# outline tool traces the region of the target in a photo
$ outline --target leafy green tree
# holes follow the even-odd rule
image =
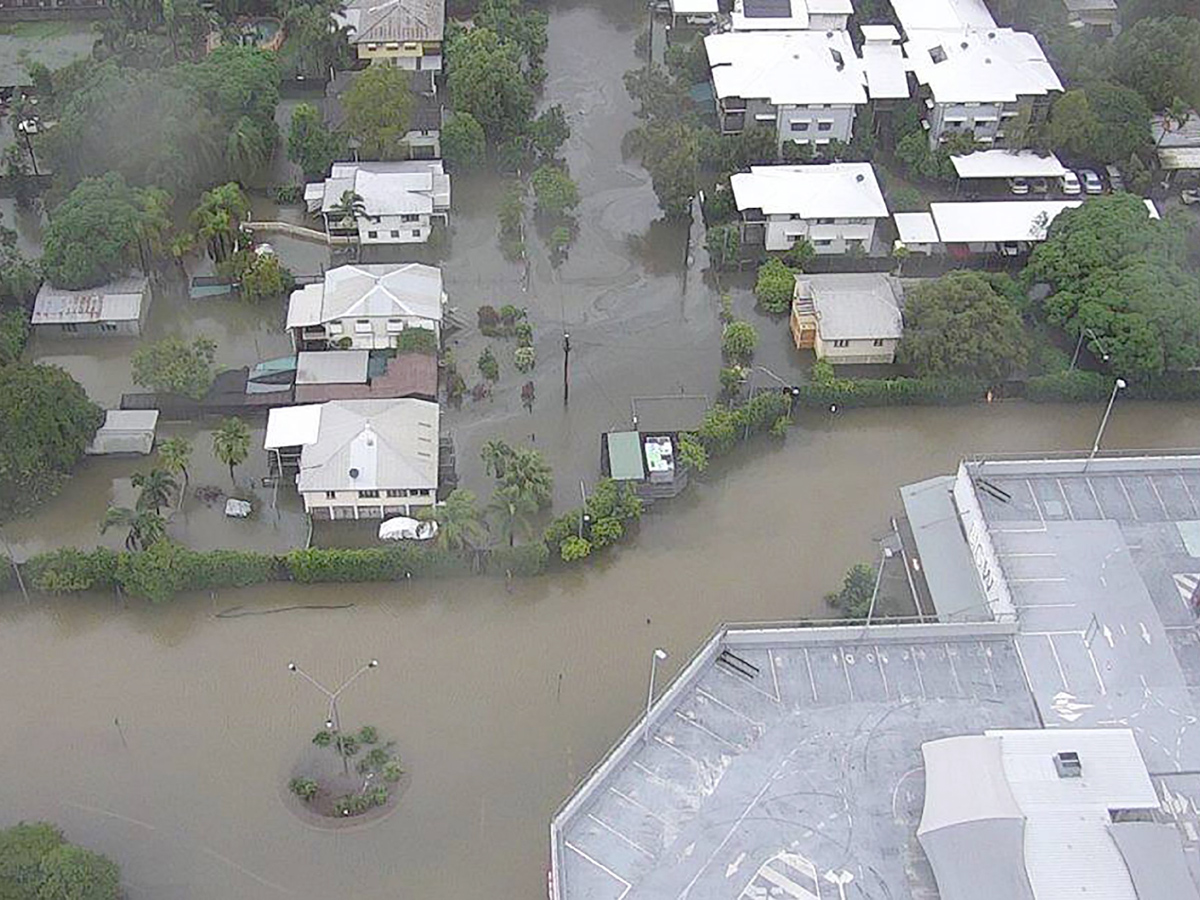
[[[43,857],[40,864],[41,878],[37,895],[38,900],[116,900],[120,895],[120,880],[118,867],[104,856],[71,844],[62,844]]]
[[[748,361],[752,356],[758,341],[758,333],[750,323],[742,321],[734,321],[725,326],[722,336],[722,352],[728,359],[739,362]]]
[[[510,42],[520,49],[528,66],[535,67],[540,65],[548,43],[547,27],[549,18],[545,12],[530,8],[520,0],[481,0],[473,18],[476,27],[488,29],[493,32],[502,40]]]
[[[485,27],[477,27],[451,41],[447,49],[447,67],[449,71],[449,89],[454,109],[459,112],[467,112],[477,120],[490,140],[496,144],[520,132],[529,120],[533,109],[534,95],[522,72],[519,52],[516,45],[502,40],[495,32]]]
[[[189,472],[188,467],[193,449],[191,444],[186,438],[176,436],[165,440],[158,446],[158,459],[165,470],[173,475],[178,474],[183,476],[183,483],[180,492],[180,503],[187,492],[189,480]]]
[[[688,433],[681,433],[679,438],[678,451],[680,460],[687,468],[699,473],[704,472],[708,466],[709,462],[708,454],[703,444],[695,435]]]
[[[288,159],[299,165],[307,179],[318,179],[328,173],[333,162],[344,154],[344,143],[340,135],[326,127],[319,111],[313,104],[301,103],[294,109],[290,123],[287,147]]]
[[[491,439],[484,443],[480,453],[481,459],[485,465],[485,473],[494,477],[498,480],[503,479],[508,461],[514,456],[515,450],[503,440]]]
[[[539,115],[529,126],[528,135],[530,142],[542,160],[551,161],[555,159],[560,148],[570,136],[570,128],[561,104],[554,104]]]
[[[466,551],[477,545],[483,538],[483,527],[474,492],[460,488],[453,490],[442,505],[424,508],[420,512],[420,518],[435,521],[439,527],[434,540],[439,548],[454,552]]]
[[[277,300],[289,295],[295,286],[295,280],[292,274],[282,263],[275,253],[249,253],[249,263],[241,275],[240,290],[242,297],[251,302],[256,303],[266,300]]]
[[[210,257],[219,264],[233,254],[237,248],[241,223],[247,219],[250,213],[249,201],[236,182],[229,182],[205,192],[201,197],[200,202],[191,215],[191,223],[198,237],[205,241]]]
[[[795,274],[778,259],[772,258],[759,267],[755,287],[755,295],[759,305],[768,312],[779,313],[790,311],[796,285]]]
[[[322,2],[298,4],[287,10],[284,22],[287,38],[280,54],[282,65],[289,76],[302,75],[307,78],[325,77],[331,69],[342,70],[350,66],[354,58],[354,53],[348,39],[346,26],[339,26],[330,14],[329,4]]]
[[[404,159],[408,154],[408,147],[404,139],[410,127],[415,101],[409,82],[409,73],[400,67],[387,65],[370,66],[358,75],[341,99],[346,114],[345,131],[360,141],[360,157],[367,159]]]
[[[1105,163],[1120,162],[1149,144],[1150,109],[1136,91],[1110,82],[1093,82],[1083,87],[1068,91],[1056,99],[1045,127],[1045,141],[1052,149],[1074,156],[1093,158]]]
[[[564,562],[574,562],[589,556],[593,547],[586,538],[582,538],[576,535],[570,535],[563,540],[560,546],[560,555]]]
[[[532,173],[531,180],[538,211],[547,217],[557,218],[565,215],[579,203],[579,196],[577,186],[567,173],[557,166],[548,164],[541,166]]]
[[[211,386],[214,376],[213,366],[217,345],[210,339],[201,337],[188,344],[178,337],[170,336],[157,342],[140,344],[131,355],[132,377],[135,384],[157,391],[180,394],[196,400],[202,399]]]
[[[714,268],[723,269],[734,265],[739,259],[741,245],[740,236],[740,226],[736,223],[728,223],[709,228],[707,232],[705,245],[710,257],[710,261]]]
[[[486,136],[480,123],[469,112],[456,112],[441,129],[441,141],[443,156],[454,171],[462,172],[475,170],[483,167],[486,161]]]
[[[650,124],[632,132],[634,147],[640,151],[643,164],[651,176],[652,184],[664,215],[670,219],[682,218],[688,214],[691,202],[698,189],[699,167],[699,149],[695,132],[681,122],[671,122],[664,124]]]
[[[553,475],[549,465],[538,451],[531,449],[518,449],[512,451],[505,462],[503,475],[498,478],[503,486],[515,488],[521,496],[531,501],[535,508],[548,506],[551,502],[553,489]]]
[[[329,218],[340,228],[347,230],[356,230],[358,220],[366,216],[366,205],[363,197],[351,190],[346,190],[329,213]]]
[[[236,485],[234,467],[244,462],[249,454],[251,436],[249,428],[243,420],[235,417],[224,418],[219,428],[213,434],[212,440],[213,452],[217,459],[229,467],[232,482]]]
[[[953,376],[979,378],[992,383],[999,382],[1026,364],[1027,354],[1022,321],[1013,303],[996,289],[985,275],[971,271],[957,271],[924,283],[910,291],[906,297],[905,330],[897,351],[897,358],[914,369],[921,376]]]
[[[22,823],[0,831],[0,896],[8,900],[22,900],[35,898],[42,878],[41,861],[65,843],[61,830],[48,822]]]
[[[136,504],[137,510],[150,510],[157,514],[161,511],[162,507],[170,505],[171,497],[179,490],[179,486],[170,472],[161,468],[152,468],[149,473],[135,472],[131,478],[131,483],[134,488],[141,489]]]
[[[876,571],[870,566],[863,564],[855,564],[846,573],[841,589],[826,596],[826,600],[848,618],[855,619],[863,619],[868,615],[875,590]]]
[[[30,509],[55,491],[82,454],[103,421],[103,411],[89,400],[83,388],[60,368],[16,362],[0,367],[0,520]]]
[[[1153,110],[1166,109],[1177,96],[1193,107],[1200,106],[1200,20],[1179,16],[1164,18],[1142,18],[1123,30],[1113,43],[1112,53],[1113,73],[1116,80],[1138,91]]]
[[[133,192],[118,173],[109,173],[101,177],[83,179],[53,211],[45,234],[42,267],[50,281],[60,288],[75,289],[97,286],[127,273],[136,261],[142,215],[142,210]]]
[[[514,546],[516,535],[520,533],[527,538],[531,530],[531,517],[537,512],[537,504],[531,497],[521,491],[516,484],[502,484],[496,488],[486,510],[487,514],[495,521],[501,540],[506,540],[510,547]]]
[[[0,367],[18,360],[23,352],[29,333],[29,317],[24,309],[0,309]]]
[[[42,281],[42,275],[37,264],[29,260],[14,246],[0,245],[0,305],[30,306]]]
[[[233,122],[226,134],[223,152],[227,170],[242,182],[252,180],[269,161],[273,150],[277,130],[273,130],[269,133],[264,132],[254,120],[247,116],[242,116]]]
[[[105,533],[111,528],[115,527],[128,529],[125,541],[125,548],[131,552],[145,550],[165,537],[166,523],[157,511],[145,508],[109,507],[100,525],[100,533]]]
[[[496,382],[499,378],[499,364],[489,345],[481,354],[477,363],[480,374],[489,381]]]
[[[679,119],[682,111],[692,108],[687,86],[671,76],[667,70],[654,64],[625,72],[623,79],[626,91],[639,105],[636,116],[654,123],[663,124]]]

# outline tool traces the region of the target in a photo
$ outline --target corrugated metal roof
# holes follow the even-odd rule
[[[54,287],[46,281],[38,291],[31,320],[32,325],[135,321],[140,318],[148,282],[145,277],[131,277],[117,280],[97,287],[78,290],[65,290]]]
[[[605,436],[608,447],[610,476],[616,480],[643,480],[645,476],[639,432],[634,431],[609,433]]]
[[[301,352],[298,358],[295,383],[299,385],[318,384],[361,384],[367,381],[369,350],[333,350],[329,351]]]
[[[796,277],[800,295],[812,298],[818,318],[818,332],[823,340],[898,339],[902,333],[902,320],[898,295],[900,288],[892,277],[881,273],[835,273],[822,275],[803,275]]]

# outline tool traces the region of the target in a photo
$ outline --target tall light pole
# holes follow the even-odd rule
[[[361,667],[337,688],[331,691],[293,662],[288,662],[288,670],[302,677],[327,697],[329,701],[329,708],[325,724],[327,729],[332,728],[336,735],[336,740],[341,741],[342,737],[337,704],[338,697],[345,689],[365,672],[378,666],[378,660],[372,659]],[[342,757],[345,774],[349,774],[347,757],[339,744],[339,752]]]
[[[1110,354],[1105,349],[1103,343],[1097,334],[1090,328],[1083,328],[1080,332],[1076,347],[1068,370],[1074,370],[1082,347],[1083,340],[1085,335],[1090,335],[1101,349],[1103,362],[1108,362],[1110,358]]]
[[[39,133],[40,127],[40,122],[37,117],[31,117],[23,119],[17,123],[17,129],[24,137],[27,150],[29,154],[32,165],[34,176],[40,175],[31,140],[31,135],[35,135]]]
[[[649,684],[646,708],[646,714],[643,731],[643,743],[648,742],[649,734],[650,714],[653,700],[656,671],[657,665],[659,661],[665,661],[669,655],[665,649],[661,648],[656,648],[653,652],[651,659],[650,679]]]
[[[1096,435],[1093,446],[1084,467],[1085,472],[1097,453],[1107,424],[1109,420],[1117,394],[1121,390],[1127,387],[1126,381],[1120,377],[1116,379],[1103,417]]]
[[[882,551],[879,568],[876,578],[866,619],[866,628],[870,626],[876,604],[884,567],[887,560],[891,558],[894,554],[892,548],[884,547]]]

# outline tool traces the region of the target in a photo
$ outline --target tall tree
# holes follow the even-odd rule
[[[179,486],[170,472],[162,468],[151,468],[150,473],[134,472],[131,478],[132,486],[141,490],[136,502],[137,509],[142,510],[148,509],[159,514],[162,507],[170,505],[172,495],[179,491]]]
[[[61,288],[76,289],[97,286],[126,273],[138,260],[138,248],[144,217],[138,198],[119,174],[109,173],[101,177],[83,179],[53,211],[45,234],[42,267],[52,283]]]
[[[536,508],[549,505],[552,498],[553,486],[553,475],[549,465],[538,451],[530,449],[518,449],[513,451],[505,462],[503,475],[499,479],[503,486],[514,488],[522,498],[528,499]]]
[[[482,127],[474,117],[466,112],[456,112],[441,128],[441,140],[443,156],[452,169],[459,172],[475,170],[482,167],[486,161],[486,137]]]
[[[150,509],[119,507],[108,507],[99,529],[102,534],[114,527],[128,529],[124,544],[128,551],[143,551],[164,537],[166,532],[166,523],[156,511]]]
[[[513,44],[502,40],[490,29],[477,27],[451,41],[447,51],[450,94],[455,110],[469,113],[479,122],[490,141],[496,144],[521,132],[530,118],[534,103],[533,91],[522,72],[519,52]]]
[[[358,194],[351,190],[346,190],[342,195],[339,201],[329,213],[329,217],[339,228],[357,230],[357,221],[367,215],[365,200]]]
[[[1163,110],[1178,96],[1194,108],[1200,105],[1200,20],[1178,16],[1165,18],[1143,18],[1124,29],[1114,42],[1112,55],[1114,76],[1116,80],[1138,91],[1153,110]]]
[[[213,452],[218,459],[229,467],[232,482],[236,485],[234,469],[248,458],[250,444],[250,430],[244,421],[235,417],[230,417],[223,420],[220,426],[213,434]]]
[[[359,140],[359,155],[365,159],[401,160],[409,154],[404,138],[410,128],[415,99],[409,84],[410,74],[398,66],[378,65],[369,67],[357,76],[342,98],[342,104],[346,114],[345,131]]]
[[[189,481],[189,466],[192,450],[192,445],[188,440],[182,437],[177,436],[164,440],[158,447],[158,456],[161,464],[169,473],[182,475],[183,483],[179,494],[180,506],[186,494]]]
[[[515,485],[501,485],[495,489],[487,508],[488,513],[496,523],[501,541],[506,540],[510,547],[515,546],[515,539],[518,533],[527,537],[531,529],[531,517],[537,512],[537,504],[533,499],[525,494]]]
[[[311,104],[301,103],[293,111],[290,124],[287,150],[289,159],[300,166],[306,178],[315,179],[322,177],[329,171],[332,163],[343,155],[344,143],[340,135],[326,127],[317,108]]]
[[[433,507],[423,508],[420,517],[437,522],[438,530],[435,540],[439,547],[454,552],[467,550],[479,543],[483,535],[483,529],[475,495],[471,491],[464,489],[456,489],[448,496],[443,504]]]
[[[250,203],[237,183],[230,182],[211,189],[203,194],[198,205],[191,215],[191,223],[199,238],[205,242],[210,256],[215,262],[221,263],[236,250],[241,224],[250,214]]]
[[[897,349],[897,360],[912,367],[921,376],[953,376],[978,378],[989,383],[999,382],[1026,364],[1027,357],[1022,320],[1012,302],[995,288],[986,275],[972,271],[957,271],[924,283],[907,293],[904,334]]]
[[[202,399],[211,386],[214,376],[213,366],[217,346],[211,339],[200,337],[187,344],[180,337],[170,336],[157,342],[140,344],[131,355],[132,380],[136,384],[157,391],[181,394],[196,400]]]

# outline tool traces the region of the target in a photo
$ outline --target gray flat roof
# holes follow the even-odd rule
[[[939,621],[986,621],[992,617],[967,545],[963,536],[951,494],[955,476],[940,476],[902,487],[900,491],[917,547],[917,563],[924,575]]]

